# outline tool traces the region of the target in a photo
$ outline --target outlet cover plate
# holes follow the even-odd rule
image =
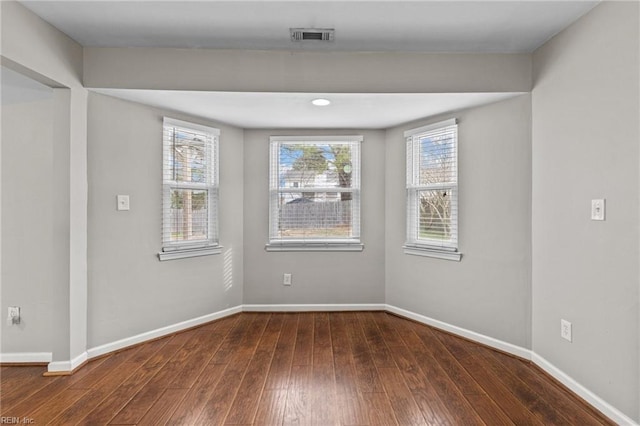
[[[291,286],[292,284],[292,274],[289,273],[285,273],[283,276],[283,285],[287,286]]]
[[[561,319],[561,337],[566,340],[570,342],[572,342],[572,326],[571,322],[567,321],[568,320]]]
[[[130,203],[129,196],[127,195],[117,195],[117,210],[120,211],[126,211],[130,210]]]

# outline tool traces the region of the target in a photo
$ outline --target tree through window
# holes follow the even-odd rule
[[[360,235],[360,143],[362,136],[349,136],[347,137],[271,137],[270,189],[270,244],[303,243],[358,243]]]
[[[405,132],[407,151],[407,245],[428,247],[438,249],[457,250],[458,231],[457,226],[458,201],[457,192],[457,125],[455,119]]]
[[[166,118],[165,117],[163,127],[163,219],[162,236],[163,246],[162,253],[202,249],[218,246],[217,208],[218,198],[218,169],[217,147],[219,130],[213,128]]]

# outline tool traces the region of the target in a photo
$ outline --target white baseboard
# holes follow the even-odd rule
[[[174,324],[109,343],[88,349],[88,358],[90,359],[119,350],[131,346],[181,331],[193,327],[238,313],[242,312],[242,304],[235,307]]]
[[[390,312],[416,321],[460,336],[502,351],[519,357],[527,360],[531,360],[531,351],[528,349],[481,334],[476,332],[453,325],[422,315],[390,305],[386,305],[386,310]]]
[[[243,307],[243,311],[248,312],[307,312],[352,311],[381,311],[386,309],[386,304],[245,304]]]
[[[280,304],[278,305],[241,305],[221,311],[199,317],[150,331],[91,348],[79,356],[70,361],[63,361],[51,362],[51,353],[48,360],[41,362],[49,362],[48,372],[71,372],[85,361],[138,344],[158,338],[244,311],[255,312],[297,312],[320,311],[349,311],[382,310],[386,308],[386,304]]]
[[[71,360],[51,362],[52,353],[0,353],[0,363],[23,363],[48,362],[48,372],[70,372],[88,360],[106,354],[137,344],[161,337],[241,312],[278,312],[375,311],[386,311],[460,336],[533,362],[605,415],[620,425],[640,426],[633,420],[586,388],[542,357],[528,349],[460,327],[390,305],[381,304],[245,304],[147,332],[89,349]]]
[[[592,392],[558,368],[531,350],[453,325],[409,311],[393,306],[387,305],[386,310],[390,312],[416,321],[460,336],[485,345],[519,357],[523,359],[531,361],[586,401],[603,414],[618,424],[626,426],[640,426],[636,422]]]
[[[26,364],[31,363],[50,363],[52,360],[52,353],[48,352],[22,352],[18,353],[0,353],[0,363],[22,363]]]
[[[69,361],[61,361],[49,362],[47,370],[50,373],[66,372],[70,373],[81,365],[88,360],[88,353],[85,351]]]
[[[638,424],[630,418],[595,394],[538,354],[532,351],[532,361],[546,372],[582,398],[594,407],[619,425],[637,426]]]

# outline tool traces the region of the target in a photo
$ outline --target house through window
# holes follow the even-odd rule
[[[270,230],[268,250],[361,250],[360,237],[360,144],[363,136],[299,137],[270,137]]]

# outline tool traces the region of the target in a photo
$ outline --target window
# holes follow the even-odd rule
[[[457,141],[457,121],[453,119],[405,132],[407,161],[407,180],[406,184],[407,202],[407,240],[404,253],[428,256],[460,261],[461,255],[458,251],[458,224]]]
[[[270,233],[267,251],[312,250],[360,251],[364,248],[360,242],[360,144],[363,136],[301,137],[275,136],[270,138]]]
[[[168,118],[165,118],[163,124],[163,193],[162,250],[159,254],[160,260],[167,260],[220,253],[218,242],[217,206],[218,202],[218,142],[219,130]]]

